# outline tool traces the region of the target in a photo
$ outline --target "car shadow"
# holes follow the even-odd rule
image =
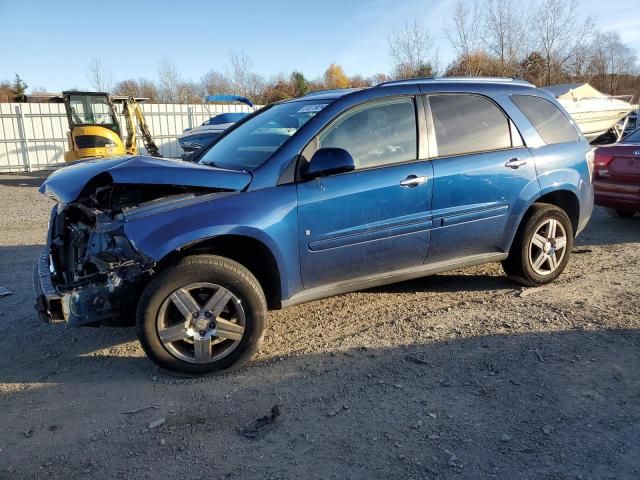
[[[489,478],[497,470],[502,478],[582,478],[608,478],[605,472],[627,473],[637,466],[639,432],[636,412],[637,388],[640,383],[639,330],[575,331],[571,330],[482,336],[395,347],[339,350],[327,346],[326,351],[281,358],[266,354],[244,368],[230,374],[194,379],[178,379],[155,370],[148,361],[130,355],[82,356],[72,342],[59,343],[69,349],[60,357],[33,359],[33,350],[18,351],[10,365],[0,368],[0,382],[7,384],[39,384],[40,393],[14,393],[31,402],[29,424],[63,425],[66,432],[84,431],[87,416],[143,425],[161,416],[179,432],[185,423],[200,444],[223,445],[216,453],[248,448],[236,430],[268,412],[274,404],[280,405],[282,418],[269,434],[268,442],[254,445],[273,456],[284,448],[302,470],[317,467],[316,451],[324,452],[326,462],[337,462],[345,478],[372,478],[365,473],[376,467],[401,472],[409,460],[413,467],[429,464],[428,474],[410,478],[441,478],[457,471],[455,478]],[[63,414],[64,408],[42,408],[59,396],[73,406],[74,415]],[[238,468],[243,460],[232,456],[218,467],[218,474]],[[102,395],[97,415],[94,404],[86,405],[87,396]],[[153,410],[132,416],[124,415],[154,404]],[[77,343],[98,345],[86,335]],[[597,462],[586,462],[583,455],[597,455]],[[119,398],[133,398],[137,403],[126,403]],[[55,363],[57,370],[43,375]]]

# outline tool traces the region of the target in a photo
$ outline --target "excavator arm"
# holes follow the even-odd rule
[[[150,155],[156,157],[160,157],[159,149],[153,140],[148,126],[142,110],[132,95],[123,102],[123,114],[125,118],[127,133],[127,138],[125,146],[126,153],[132,155],[137,155],[137,132],[136,123],[140,131],[145,148]]]

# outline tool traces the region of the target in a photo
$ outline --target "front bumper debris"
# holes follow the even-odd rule
[[[33,275],[33,286],[36,299],[35,307],[41,320],[47,323],[60,323],[66,321],[62,307],[62,297],[57,289],[53,284],[49,267],[49,253],[47,247],[41,253],[38,262],[34,268]]]
[[[93,325],[114,322],[120,320],[124,304],[130,305],[137,296],[138,290],[129,286],[126,293],[109,283],[88,285],[76,288],[70,291],[62,292],[53,283],[49,265],[49,251],[46,247],[41,254],[38,263],[34,269],[33,284],[36,297],[35,307],[41,320],[47,323],[65,323],[70,326]]]

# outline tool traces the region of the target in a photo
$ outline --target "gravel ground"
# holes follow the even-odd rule
[[[146,360],[131,328],[68,329],[39,323],[32,307],[31,270],[44,239],[50,202],[36,192],[40,177],[0,175],[0,285],[14,292],[0,300],[0,478],[205,478],[370,478],[640,479],[640,301],[638,281],[640,254],[640,217],[617,221],[597,208],[586,232],[579,238],[566,272],[551,286],[524,290],[507,281],[498,265],[488,265],[318,301],[272,313],[262,350],[250,366],[233,374],[196,380],[171,378]],[[241,436],[238,430],[269,414],[275,404],[281,414],[259,432],[265,436],[256,440]]]

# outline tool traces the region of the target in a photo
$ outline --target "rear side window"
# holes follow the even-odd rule
[[[540,136],[546,144],[554,144],[579,141],[579,135],[566,117],[555,104],[543,98],[527,95],[512,95],[512,100],[532,124]]]
[[[434,126],[438,152],[438,157],[504,149],[512,147],[509,121],[502,111],[491,101],[481,96],[464,94],[454,94],[452,95],[439,95],[429,96],[429,100]]]

